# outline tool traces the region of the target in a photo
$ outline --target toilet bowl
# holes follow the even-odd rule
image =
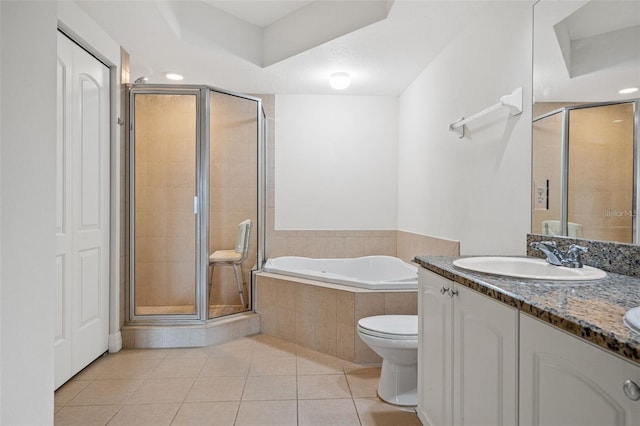
[[[417,406],[417,373],[418,319],[417,315],[381,315],[359,319],[357,327],[358,337],[383,359],[381,374],[378,386],[378,396],[384,401],[392,404],[406,406]]]

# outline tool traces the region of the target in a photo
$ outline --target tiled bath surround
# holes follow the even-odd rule
[[[531,242],[548,241],[555,241],[561,250],[565,250],[572,244],[576,244],[587,247],[589,251],[581,256],[584,264],[602,269],[606,271],[636,277],[640,277],[640,246],[632,244],[571,238],[567,237],[557,237],[535,234],[527,234],[527,255],[544,258],[544,256],[540,251],[532,249],[529,245]]]
[[[261,319],[261,332],[295,343],[303,347],[311,349],[349,361],[361,363],[377,363],[382,360],[365,344],[356,335],[356,325],[358,320],[367,316],[389,314],[417,315],[417,291],[374,291],[324,283],[260,272],[257,277],[256,290],[256,310]]]
[[[358,320],[367,316],[389,314],[417,314],[417,291],[374,291],[335,285],[265,273],[257,274],[255,308],[261,319],[261,332],[295,343],[301,346],[354,362],[381,362],[380,358],[356,336],[356,325]],[[270,250],[280,255],[296,255],[320,258],[355,257],[376,254],[396,256],[408,262],[412,261],[415,256],[427,253],[434,256],[459,256],[459,242],[397,231],[280,231],[281,239],[275,241],[279,246]]]

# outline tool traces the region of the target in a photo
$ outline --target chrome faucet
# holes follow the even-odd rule
[[[563,256],[559,249],[557,247],[557,243],[553,241],[543,241],[541,242],[532,242],[529,246],[533,248],[542,251],[546,256],[546,261],[551,264],[557,266],[562,266]]]
[[[546,261],[550,264],[557,266],[563,266],[571,268],[582,268],[583,266],[581,255],[589,250],[585,247],[574,244],[572,244],[566,252],[563,252],[557,248],[556,242],[552,241],[543,241],[541,242],[532,242],[529,247],[542,251],[546,256]]]

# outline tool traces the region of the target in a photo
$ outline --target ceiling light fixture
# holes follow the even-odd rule
[[[179,81],[183,80],[184,77],[182,75],[175,73],[171,73],[169,72],[164,74],[167,79],[175,81]]]
[[[637,87],[628,87],[630,88],[626,88],[619,91],[620,94],[628,94],[633,93],[638,91],[640,89]]]
[[[331,75],[329,81],[331,87],[337,90],[342,90],[346,88],[350,85],[351,81],[349,74],[344,72],[337,72],[332,74]]]

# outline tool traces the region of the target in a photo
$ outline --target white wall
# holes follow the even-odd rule
[[[1,89],[0,214],[0,349],[0,425],[44,425],[53,423],[53,278],[55,274],[55,197],[56,73],[56,2],[0,2],[1,14],[0,31],[1,35],[0,62]]]
[[[275,154],[275,230],[396,230],[397,212],[397,125],[398,98],[392,97],[326,95],[276,95]]]
[[[532,1],[515,2],[503,1],[490,3],[472,26],[458,36],[422,73],[400,98],[399,129],[399,173],[398,230],[459,240],[462,254],[525,254],[526,235],[530,227],[530,207],[531,35]],[[524,88],[524,113],[509,119],[507,110],[503,109],[468,125],[466,138],[460,140],[447,126],[460,117],[473,114],[497,102],[499,98],[520,86]]]

